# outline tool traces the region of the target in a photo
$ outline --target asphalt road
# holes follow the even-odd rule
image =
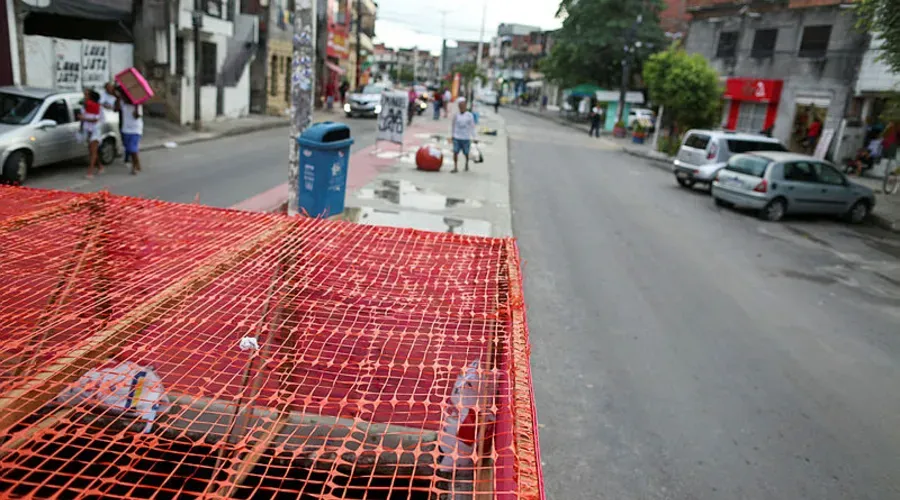
[[[229,207],[285,182],[287,178],[289,141],[288,128],[284,127],[238,136],[234,136],[167,149],[151,151],[142,154],[143,172],[137,176],[130,176],[120,159],[102,175],[89,182],[83,178],[86,171],[86,161],[70,162],[34,170],[26,182],[29,187],[87,192],[108,189],[111,193],[180,202],[193,202],[199,194],[200,203],[221,207]],[[345,119],[339,114],[335,119],[347,123],[355,140],[352,151],[374,144],[377,122],[373,119]]]
[[[854,228],[826,219],[789,219],[782,223],[763,223],[751,215],[715,207],[708,195],[677,188],[670,173],[604,146],[607,142],[513,111],[502,111],[509,120],[513,221],[525,264],[525,287],[533,352],[533,369],[548,499],[900,499],[900,239],[871,227]]]

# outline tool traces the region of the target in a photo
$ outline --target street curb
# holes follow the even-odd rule
[[[668,172],[672,172],[672,165],[671,160],[666,160],[656,157],[640,153],[629,149],[623,146],[620,150],[625,153],[635,157],[644,159],[649,161],[652,166],[662,169]]]
[[[185,139],[180,141],[174,138],[173,141],[166,141],[162,143],[141,148],[142,152],[165,149],[165,142],[175,142],[180,146],[187,145],[214,140],[226,137],[241,135],[288,126],[290,122],[287,121],[283,122],[275,122],[259,124],[225,131],[207,136],[202,136]]]
[[[879,214],[872,212],[869,217],[873,224],[879,228],[894,232],[900,233],[900,227],[893,221]]]

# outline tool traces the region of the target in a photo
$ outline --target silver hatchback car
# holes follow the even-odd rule
[[[694,130],[687,131],[681,146],[673,163],[673,172],[679,185],[689,188],[697,184],[707,185],[711,184],[718,170],[724,167],[732,155],[760,151],[788,151],[777,139],[766,136],[728,131]]]
[[[761,218],[776,222],[789,213],[802,213],[836,215],[844,216],[853,223],[861,223],[875,206],[875,194],[870,188],[851,182],[831,164],[807,155],[782,152],[759,152],[733,156],[724,168],[720,170],[712,184],[712,196],[718,206],[733,206],[758,210]]]
[[[77,116],[81,113],[83,105],[83,94],[78,92],[63,92],[47,89],[23,87],[0,87],[0,178],[13,182],[24,183],[30,169],[50,164],[84,157],[88,155],[88,145],[77,138],[80,125]],[[118,127],[118,114],[110,111],[104,111],[105,117],[101,130],[101,140],[98,154],[100,162],[105,165],[112,163],[116,157],[121,145]]]

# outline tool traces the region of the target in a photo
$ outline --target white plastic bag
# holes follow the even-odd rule
[[[477,145],[473,143],[471,147],[470,155],[473,162],[476,163],[482,163],[484,160],[483,155],[480,149]]]
[[[120,413],[134,414],[148,422],[142,432],[149,433],[152,429],[152,424],[158,413],[167,411],[168,403],[161,380],[152,368],[145,368],[130,362],[124,362],[114,367],[91,370],[59,395],[56,399],[59,404],[74,405],[84,402],[102,405]]]
[[[493,415],[485,414],[483,408],[479,419],[478,404],[485,382],[479,373],[479,361],[473,361],[463,374],[459,376],[451,393],[449,406],[444,419],[445,423],[439,446],[441,453],[439,464],[442,468],[452,469],[455,465],[459,467],[471,467],[475,461],[474,449],[477,438],[477,430],[479,421],[482,425],[493,421]],[[451,454],[455,452],[460,456],[455,461]]]

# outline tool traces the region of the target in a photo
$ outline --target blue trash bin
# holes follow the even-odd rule
[[[354,143],[348,126],[342,123],[322,122],[311,125],[297,139],[299,146],[299,187],[298,200],[300,213],[312,217],[328,217],[341,213],[344,209],[350,146]]]

